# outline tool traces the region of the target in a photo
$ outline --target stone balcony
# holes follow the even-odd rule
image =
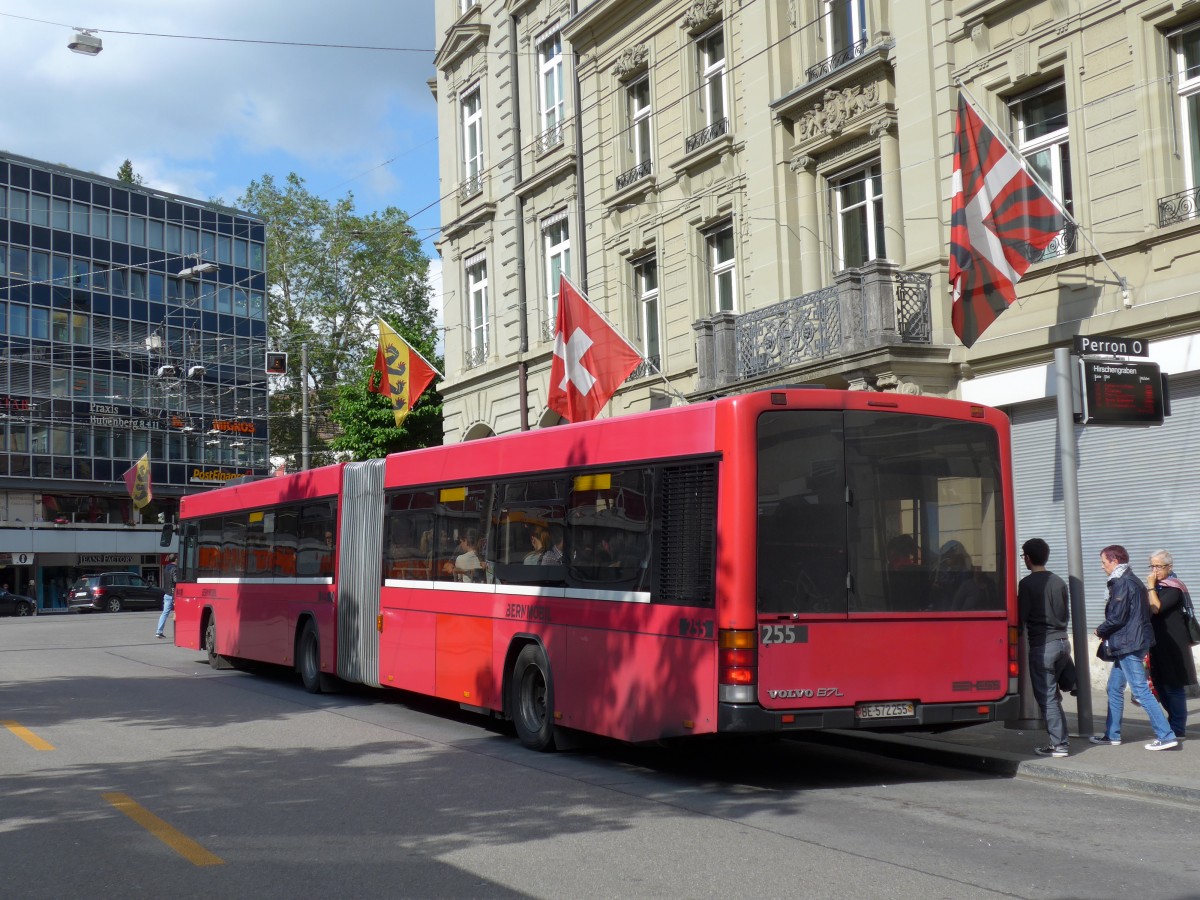
[[[932,341],[930,274],[900,271],[894,264],[875,260],[862,267],[838,273],[832,286],[741,314],[723,313],[695,324],[698,365],[696,392],[718,392],[739,383],[767,379],[792,369],[815,368],[849,357],[861,357],[876,351],[911,344],[929,345]]]

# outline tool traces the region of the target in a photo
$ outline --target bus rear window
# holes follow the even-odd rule
[[[1004,609],[1006,560],[998,439],[993,429],[981,423],[880,412],[782,412],[762,415],[759,426],[759,539],[758,594],[760,611],[797,613],[944,612],[1000,611]]]

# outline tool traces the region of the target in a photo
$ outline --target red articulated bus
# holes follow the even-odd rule
[[[296,667],[307,690],[321,691],[338,679],[432,695],[513,722],[520,741],[534,749],[551,749],[560,727],[637,742],[689,735],[833,728],[940,729],[1009,717],[1017,711],[1017,645],[1009,424],[1001,412],[957,400],[786,387],[658,411],[420,450],[231,486],[185,498],[181,511],[181,578],[175,600],[177,645],[206,651],[213,666],[248,659]]]

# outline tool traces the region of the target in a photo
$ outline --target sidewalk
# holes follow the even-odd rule
[[[1200,699],[1189,699],[1188,741],[1182,741],[1176,750],[1149,752],[1143,746],[1155,738],[1143,709],[1130,703],[1127,695],[1122,732],[1122,746],[1091,745],[1087,736],[1078,733],[1074,696],[1064,698],[1071,738],[1068,758],[1044,758],[1036,755],[1033,748],[1047,744],[1045,729],[1024,730],[1008,728],[1004,723],[994,722],[938,734],[843,731],[826,732],[823,740],[843,746],[856,746],[889,756],[1002,775],[1027,777],[1200,805]],[[1103,731],[1106,715],[1105,693],[1093,694],[1093,720],[1097,734]]]

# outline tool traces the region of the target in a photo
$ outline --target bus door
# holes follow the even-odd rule
[[[1006,686],[1007,646],[1005,520],[997,434],[986,423],[877,411],[826,411],[780,410],[759,417],[758,522],[759,700],[767,708],[842,707],[870,704],[956,702],[979,699],[993,689],[1002,695]]]

